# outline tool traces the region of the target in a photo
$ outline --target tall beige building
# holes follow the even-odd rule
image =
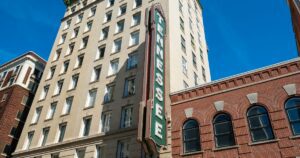
[[[146,157],[141,144],[137,141],[140,103],[142,102],[144,81],[146,36],[148,30],[145,24],[148,24],[148,12],[152,5],[161,4],[166,20],[165,57],[166,92],[164,97],[168,98],[169,93],[210,81],[210,74],[202,16],[202,8],[198,1],[194,0],[65,0],[67,9],[52,50],[43,76],[16,150],[13,157],[22,157],[55,158],[59,157],[70,158],[89,158],[93,157],[102,158],[112,157],[121,158],[133,158]],[[170,145],[170,138],[166,144]],[[166,107],[167,114],[170,108]],[[166,105],[169,101],[167,98]]]

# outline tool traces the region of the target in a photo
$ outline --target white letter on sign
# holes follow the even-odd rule
[[[160,58],[163,59],[164,59],[163,53],[164,53],[162,48],[159,47],[161,46],[156,46],[156,54],[159,55]]]
[[[163,119],[162,112],[163,108],[160,104],[156,104],[155,111],[156,116],[160,118],[162,120]]]
[[[162,125],[157,122],[155,124],[155,135],[161,139],[162,139]]]
[[[163,73],[163,68],[164,70],[163,66],[163,62],[159,59],[157,57],[156,64],[156,69],[157,67],[160,71],[161,72]]]
[[[156,82],[161,86],[163,86],[163,78],[161,74],[160,73],[156,73]]]
[[[160,101],[162,102],[164,98],[163,97],[163,93],[161,89],[160,88],[156,88],[156,98]]]

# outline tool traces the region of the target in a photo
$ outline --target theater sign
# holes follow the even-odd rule
[[[160,148],[167,145],[166,136],[166,127],[165,104],[165,82],[166,78],[165,65],[165,46],[166,24],[165,18],[161,7],[159,4],[155,4],[147,12],[145,23],[147,30],[146,35],[145,58],[145,63],[143,94],[143,100],[140,107],[139,126],[139,134],[138,139],[143,145],[145,151],[151,155],[157,155]]]

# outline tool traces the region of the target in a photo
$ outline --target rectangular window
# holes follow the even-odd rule
[[[189,86],[184,80],[183,83],[185,89],[189,87]]]
[[[142,0],[134,0],[134,4],[133,8],[136,8],[141,6],[142,4]]]
[[[134,77],[126,79],[125,84],[124,91],[124,95],[125,97],[134,95],[135,93],[135,88],[136,90],[135,85],[135,78]]]
[[[86,149],[84,148],[80,149],[76,149],[76,158],[85,158],[85,153]]]
[[[85,37],[82,39],[81,47],[80,48],[82,49],[86,48],[88,44],[89,36]]]
[[[15,79],[15,77],[11,77],[9,81],[8,86],[10,86],[14,83]]]
[[[62,35],[60,39],[59,44],[63,44],[64,43],[66,39],[67,33],[66,33]]]
[[[194,71],[194,80],[195,86],[199,85],[199,80],[198,76]]]
[[[26,106],[28,103],[28,99],[29,99],[27,95],[24,95],[22,99],[21,104]]]
[[[183,36],[181,36],[181,48],[183,52],[186,52],[186,47],[185,40]]]
[[[51,154],[51,158],[59,158],[59,153],[53,153],[55,154]]]
[[[48,136],[50,129],[49,127],[45,128],[44,128],[42,132],[42,140],[41,138],[42,142],[41,140],[41,146],[45,146],[45,145],[47,141]]]
[[[202,73],[203,79],[206,83],[207,79],[206,81],[206,74],[205,69],[202,65]]]
[[[51,67],[48,73],[47,80],[49,80],[53,78],[56,68],[56,66],[52,66],[54,67]]]
[[[10,145],[5,145],[3,151],[4,154],[8,155],[10,153],[11,147]]]
[[[117,152],[117,158],[126,158],[130,157],[129,154],[129,140],[120,140],[122,141],[118,141]]]
[[[99,47],[98,48],[96,56],[96,60],[104,58],[105,53],[106,49],[106,45],[103,45]]]
[[[110,76],[116,74],[118,71],[119,60],[114,60],[110,62],[110,64],[108,76]]]
[[[59,74],[63,74],[67,72],[69,65],[69,59],[67,62],[66,60],[63,64],[63,68],[62,66],[61,73]]]
[[[121,20],[117,22],[115,33],[118,33],[123,32],[124,28],[124,26],[125,20]]]
[[[80,27],[78,27],[74,29],[72,34],[72,38],[76,38],[78,36]]]
[[[179,10],[182,14],[183,9],[183,5],[181,1],[179,0]]]
[[[127,5],[125,4],[120,6],[118,16],[124,15],[125,14],[127,9]]]
[[[87,108],[90,107],[94,107],[96,100],[97,93],[97,89],[92,89],[94,90],[90,90],[88,94],[86,103],[85,107]]]
[[[127,128],[132,126],[133,121],[133,117],[132,115],[133,111],[133,107],[131,106],[126,106],[128,107],[123,107],[122,109],[121,124],[121,128]]]
[[[105,133],[110,131],[110,126],[112,113],[110,112],[103,112],[102,114],[101,121],[101,125],[102,129],[101,127],[101,132]]]
[[[184,34],[185,27],[184,26],[184,22],[182,18],[180,16],[180,27]]]
[[[190,37],[191,35],[191,44],[193,49],[195,49],[195,44],[194,37],[191,33]]]
[[[76,61],[75,68],[80,68],[82,66],[84,58],[84,54],[78,56]]]
[[[6,94],[3,94],[1,101],[2,102],[6,101],[8,96],[8,93],[4,93]]]
[[[140,24],[141,18],[141,12],[137,12],[139,13],[135,13],[132,18],[132,21],[131,26],[135,26]]]
[[[99,81],[101,72],[101,66],[98,66],[94,68],[91,79],[91,82],[94,82]]]
[[[61,93],[63,85],[64,80],[60,80],[59,82],[58,80],[54,93],[54,95],[59,95]]]
[[[107,85],[105,90],[104,103],[108,103],[112,101],[113,101],[113,97],[115,85]]]
[[[92,28],[93,21],[89,21],[89,23],[88,21],[84,30],[84,32],[87,32],[91,30]]]
[[[200,57],[203,64],[204,62],[203,52],[201,48],[199,49],[200,51]]]
[[[46,99],[49,89],[50,86],[48,85],[46,86],[44,86],[42,93],[41,91],[40,99],[38,100],[42,100]]]
[[[62,142],[64,138],[65,133],[67,124],[65,123],[61,124],[60,123],[59,128],[58,137],[57,142]]]
[[[100,39],[101,40],[107,39],[109,32],[109,27],[104,27],[106,28],[103,28],[101,32]]]
[[[28,148],[29,150],[30,145],[31,145],[34,134],[34,131],[30,131],[32,132],[28,132],[26,141],[25,141],[23,149],[27,150]]]
[[[183,56],[182,59],[182,72],[186,75],[187,75],[188,67],[187,66],[187,62],[185,58]]]
[[[62,113],[62,115],[66,115],[70,113],[73,102],[73,96],[71,97],[66,98]]]
[[[133,53],[129,55],[127,61],[127,70],[129,70],[137,67],[138,63],[138,57],[137,53]]]
[[[71,81],[69,86],[69,90],[73,90],[76,89],[78,82],[79,78],[79,74],[76,74],[72,76]]]
[[[194,53],[193,51],[192,56],[193,65],[197,70],[197,59],[195,54]]]
[[[139,32],[138,31],[136,32],[131,33],[130,40],[130,44],[129,45],[131,46],[138,45],[139,41]]]
[[[104,19],[104,23],[111,21],[112,17],[112,11],[110,11],[106,13]]]
[[[115,2],[115,0],[108,0],[107,7],[107,8],[113,6]]]
[[[46,120],[52,119],[54,116],[56,110],[57,104],[57,102],[53,102],[55,103],[51,103],[50,107],[47,113]]]
[[[122,43],[122,39],[120,38],[115,40],[114,40],[113,44],[113,48],[112,53],[116,53],[121,51]]]
[[[61,54],[61,49],[58,49],[55,53],[53,59],[53,61],[57,61],[59,58]]]
[[[42,107],[37,107],[31,121],[31,124],[36,124],[38,121],[40,117],[42,111]]]
[[[65,30],[69,28],[71,23],[71,19],[69,20],[68,20],[65,22],[64,29]]]
[[[90,128],[92,119],[89,117],[85,118],[84,117],[82,124],[82,130],[81,128],[82,132],[82,135],[80,136],[88,136],[90,131]]]
[[[67,56],[73,53],[75,45],[75,43],[71,43],[71,45],[70,43],[66,52],[65,56]]]
[[[101,146],[97,145],[96,148],[96,158],[103,158],[103,151]]]
[[[18,111],[16,118],[19,120],[24,120],[22,119],[23,115],[23,111]]]
[[[83,18],[83,13],[79,14],[77,17],[76,24],[81,22]]]
[[[94,8],[91,8],[89,15],[89,17],[91,17],[95,15],[96,13],[96,7],[92,7]]]
[[[16,127],[13,127],[10,132],[10,136],[14,137],[16,133],[17,129]]]

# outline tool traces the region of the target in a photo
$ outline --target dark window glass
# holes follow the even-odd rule
[[[274,139],[274,135],[273,132],[269,118],[267,110],[263,107],[261,106],[255,105],[248,110],[247,114],[249,126],[250,131],[252,139],[253,142],[264,141]]]
[[[184,153],[187,153],[199,151],[201,150],[200,144],[199,127],[198,122],[195,120],[188,120],[183,126],[183,135]]]
[[[231,117],[227,114],[221,113],[223,114],[217,114],[219,115],[215,116],[213,124],[214,128],[214,132],[216,145],[217,148],[224,147],[232,146],[235,145],[235,141],[232,124]]]
[[[293,97],[295,98],[290,98],[285,104],[285,108],[290,124],[293,134],[294,135],[300,135],[300,97]]]

